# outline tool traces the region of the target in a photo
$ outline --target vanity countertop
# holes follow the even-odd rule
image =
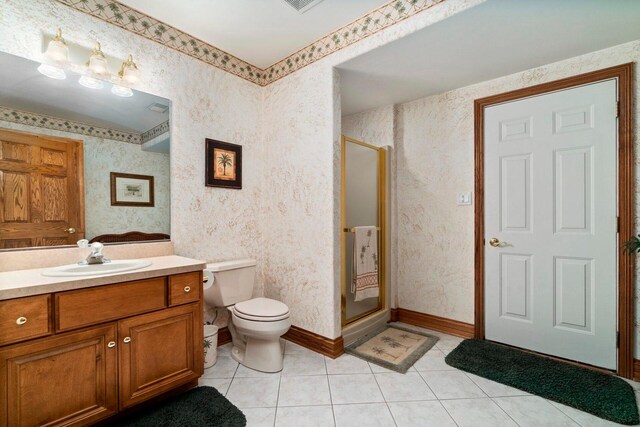
[[[35,295],[104,285],[109,284],[139,280],[172,274],[177,274],[201,270],[206,267],[206,262],[174,255],[144,258],[152,263],[150,266],[136,270],[104,275],[73,277],[45,277],[41,273],[52,268],[42,268],[4,272],[0,272],[0,300],[4,300]]]

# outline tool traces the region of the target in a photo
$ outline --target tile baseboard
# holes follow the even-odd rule
[[[401,308],[391,309],[391,321],[397,321],[457,336],[465,338],[472,338],[474,335],[474,325],[467,323],[419,312]]]

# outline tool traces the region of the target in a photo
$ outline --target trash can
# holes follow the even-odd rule
[[[214,325],[204,325],[204,368],[206,369],[211,367],[216,364],[217,358],[218,327]]]

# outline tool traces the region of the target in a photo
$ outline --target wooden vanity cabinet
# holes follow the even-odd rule
[[[197,379],[203,372],[203,351],[195,351],[203,342],[202,334],[201,309],[199,304],[189,304],[123,320],[118,322],[118,334],[121,345],[119,353],[120,369],[119,376],[120,408],[124,409],[167,391],[178,385]]]
[[[194,286],[184,304],[170,307],[169,288],[172,276],[148,280],[101,286],[45,295],[54,305],[48,324],[57,326],[52,335],[0,347],[0,427],[13,426],[81,426],[91,424],[144,401],[196,380],[203,372],[203,342],[201,286]],[[99,295],[119,294],[125,288],[133,301],[144,295],[145,300],[138,300],[146,312],[116,319],[101,313],[111,320],[95,325],[90,311],[83,316],[78,311],[85,305],[90,308]],[[186,273],[192,283],[202,283],[201,271]],[[181,284],[186,279],[185,274],[177,275]],[[65,318],[75,320],[59,322]],[[123,314],[128,308],[120,308]],[[132,307],[131,301],[124,306]]]
[[[117,392],[117,349],[107,344],[116,340],[116,323],[46,338],[38,339],[0,349],[0,399],[2,406],[0,413],[0,426],[21,426],[86,425],[116,413],[118,409]]]
[[[49,335],[53,332],[51,317],[51,295],[38,295],[29,297],[0,301],[0,346],[17,342]]]

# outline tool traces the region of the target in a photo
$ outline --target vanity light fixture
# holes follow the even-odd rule
[[[104,54],[101,49],[101,44],[97,41],[94,49],[91,53],[91,55],[87,64],[87,69],[89,72],[99,76],[108,75],[108,67],[107,60]]]
[[[89,60],[86,65],[86,69],[83,75],[80,77],[79,82],[81,85],[91,89],[102,89],[104,85],[102,81],[98,78],[108,76],[107,60],[103,52],[102,52],[100,43],[96,42],[95,48],[91,53]]]
[[[122,63],[118,76],[120,77],[120,79],[128,84],[134,84],[138,82],[139,78],[139,70],[137,66],[133,61],[132,55],[130,54],[125,62]]]
[[[58,27],[55,37],[50,41],[44,54],[44,60],[38,68],[39,73],[51,78],[61,80],[66,78],[66,74],[64,68],[69,62],[68,56],[69,52],[68,46],[62,37],[61,29]]]
[[[133,90],[129,87],[139,82],[140,72],[131,55],[123,62],[118,73],[113,75],[109,70],[107,59],[101,48],[101,44],[97,41],[90,55],[89,60],[84,66],[74,65],[69,60],[69,48],[62,36],[61,29],[58,29],[54,38],[49,42],[41,64],[37,70],[42,74],[53,79],[66,79],[66,70],[82,71],[78,83],[85,87],[98,90],[104,87],[105,82],[112,84],[110,92],[118,97],[133,97]]]
[[[126,60],[122,64],[117,77],[118,79],[118,83],[112,85],[111,91],[114,95],[122,97],[129,97],[133,96],[132,90],[128,87],[122,84],[123,83],[130,85],[135,84],[139,79],[139,71],[136,65],[133,61],[132,55],[129,55]]]

